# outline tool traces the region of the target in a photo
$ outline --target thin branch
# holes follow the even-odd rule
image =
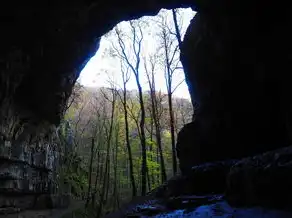
[[[172,95],[178,87],[186,80],[184,79],[178,83],[173,89],[171,93]]]
[[[177,45],[174,50],[171,58],[170,59],[169,64],[171,65],[173,62],[175,56],[179,50],[179,45]]]

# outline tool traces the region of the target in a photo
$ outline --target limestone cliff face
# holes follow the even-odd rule
[[[0,140],[0,204],[1,212],[7,212],[7,209],[11,209],[17,211],[36,207],[36,202],[39,201],[37,197],[49,194],[54,192],[56,181],[55,175],[60,159],[60,154],[57,150],[56,145],[41,141],[35,142],[31,144],[27,144],[25,141],[18,144],[12,141]]]
[[[195,121],[185,127],[179,136],[178,149],[179,156],[183,168],[192,166],[202,162],[244,157],[291,144],[290,134],[291,130],[291,76],[289,72],[291,68],[292,47],[290,27],[292,23],[292,18],[289,9],[279,5],[265,3],[261,5],[262,1],[242,1],[235,6],[229,5],[234,10],[226,11],[201,12],[196,15],[188,29],[183,45],[181,58],[186,71],[186,76],[189,82],[192,98],[201,105]]]

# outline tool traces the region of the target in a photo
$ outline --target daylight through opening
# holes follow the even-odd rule
[[[70,191],[77,195],[84,191],[89,200],[87,204],[97,198],[96,193],[99,193],[98,199],[100,204],[105,204],[97,212],[102,214],[106,208],[113,210],[118,208],[118,204],[128,202],[133,196],[143,195],[157,187],[178,172],[175,147],[177,135],[181,128],[192,119],[193,109],[180,58],[180,45],[190,21],[196,13],[189,9],[162,10],[155,16],[146,16],[136,20],[121,22],[109,32],[102,37],[99,49],[82,71],[73,91],[68,109],[61,126],[70,148],[68,154],[78,157],[73,169],[68,169],[68,173],[78,173],[78,181],[70,181],[79,185]],[[72,168],[72,165],[66,167]]]

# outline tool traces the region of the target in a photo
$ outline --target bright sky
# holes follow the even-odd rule
[[[120,71],[120,63],[118,59],[113,58],[106,55],[108,50],[111,46],[111,42],[117,45],[117,40],[113,33],[106,37],[102,37],[99,49],[96,53],[90,60],[81,72],[79,79],[80,83],[85,86],[90,87],[109,87],[109,73],[112,81],[113,80],[119,85],[122,79]],[[154,17],[145,17],[149,23],[148,27],[144,34],[143,49],[143,53],[145,54],[153,52],[158,47],[157,40],[157,27],[156,22],[150,19]],[[190,8],[186,9],[181,9],[180,14],[183,21],[182,30],[183,35],[189,23],[195,14]],[[161,70],[155,74],[156,86],[156,91],[161,90],[162,92],[166,92],[166,88],[164,76],[164,72]],[[174,96],[190,99],[188,88],[184,81],[174,92]],[[178,71],[175,75],[173,79],[173,88],[184,79],[184,75],[182,71],[180,72]],[[149,90],[145,74],[141,69],[141,74],[140,78],[143,91]],[[133,74],[130,80],[127,85],[127,89],[131,90],[133,89],[137,89],[137,86]],[[123,30],[129,30],[129,26],[127,22],[120,22],[119,27]],[[166,13],[167,20],[172,21],[171,11],[163,10],[158,14]],[[143,68],[143,65],[140,67]]]

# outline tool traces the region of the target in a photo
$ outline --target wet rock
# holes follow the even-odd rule
[[[197,195],[220,194],[224,193],[226,189],[226,178],[229,172],[231,167],[238,161],[235,160],[229,160],[225,161],[220,161],[202,164],[194,167],[185,175],[177,175],[171,178],[166,182],[148,194],[157,198],[167,198],[185,195]]]
[[[292,208],[291,198],[292,194],[291,184],[292,184],[292,146],[276,150],[252,157],[246,158],[240,161],[233,166],[230,171],[227,178],[227,198],[230,204],[237,206],[253,206],[258,205],[271,208],[290,209]]]
[[[206,205],[211,204],[218,201],[222,201],[223,197],[222,195],[203,195],[199,196],[193,195],[185,195],[187,196],[182,196],[174,197],[167,199],[165,204],[166,204],[168,209],[174,210],[179,209],[189,209],[197,207],[202,205]]]
[[[134,217],[149,216],[153,216],[164,213],[165,212],[168,210],[165,206],[157,204],[153,205],[149,204],[150,205],[145,204],[143,205],[137,205],[132,211],[128,211],[126,214],[127,217]]]
[[[117,212],[106,215],[105,218],[139,217],[151,217],[164,218],[177,217],[210,218],[248,218],[252,217],[263,218],[288,218],[292,217],[292,213],[284,211],[271,209],[260,207],[252,207],[238,208],[230,206],[221,196],[215,195],[216,196],[209,195],[211,196],[186,196],[179,198],[170,199],[167,201],[161,201],[154,203],[145,201],[144,203],[138,202],[125,210],[121,210]]]

